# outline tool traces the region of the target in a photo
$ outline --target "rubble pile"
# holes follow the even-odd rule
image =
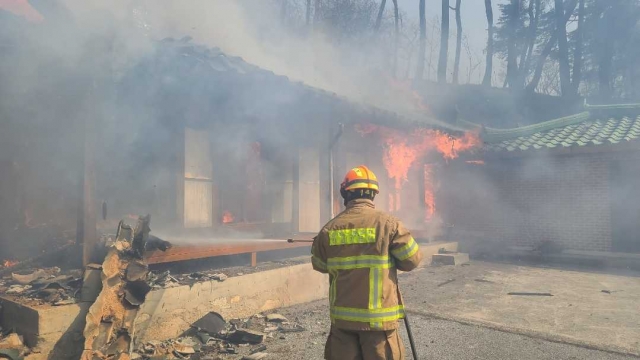
[[[0,294],[10,295],[14,297],[18,297],[32,301],[38,304],[66,305],[75,303],[79,295],[79,291],[82,284],[82,270],[72,270],[62,271],[57,267],[51,268],[41,268],[31,269],[14,272],[0,279]]]
[[[285,338],[285,333],[306,331],[301,325],[293,324],[281,315],[277,314],[262,315],[258,314],[246,319],[234,319],[227,322],[218,313],[212,312],[192,324],[191,330],[185,333],[182,337],[165,341],[152,341],[138,345],[130,358],[147,360],[166,359],[212,360],[217,359],[231,358],[251,360],[257,360],[270,357],[267,351],[269,342]]]

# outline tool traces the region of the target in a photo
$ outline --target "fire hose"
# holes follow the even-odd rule
[[[417,350],[415,344],[410,324],[409,319],[407,314],[405,312],[404,317],[404,323],[406,328],[407,334],[409,340],[412,353],[413,357],[414,360],[418,360]],[[314,240],[298,239],[287,239],[287,242],[292,243],[300,242],[307,243],[312,243],[313,241]]]
[[[287,239],[287,242],[292,243],[300,242],[305,243],[313,243],[313,240],[309,240],[303,239],[305,240],[299,239]]]

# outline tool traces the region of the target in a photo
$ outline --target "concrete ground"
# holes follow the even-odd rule
[[[478,326],[461,324],[453,321],[435,319],[418,315],[411,315],[412,328],[417,345],[419,358],[447,360],[486,359],[558,360],[614,360],[633,359],[636,357],[610,353],[513,334]],[[323,359],[324,346],[329,326],[327,301],[318,301],[313,303],[279,310],[281,314],[305,327],[307,331],[299,333],[286,334],[284,339],[273,339],[268,342],[266,352],[270,354],[269,359],[308,360]],[[401,328],[401,332],[407,353],[407,360],[412,359],[405,329]]]
[[[442,359],[626,359],[640,354],[640,313],[638,303],[640,296],[640,277],[615,275],[477,262],[465,266],[429,267],[402,275],[400,281],[421,356]],[[280,310],[284,315],[308,328],[307,333],[287,334],[284,340],[272,339],[268,352],[292,359],[321,359],[324,343],[329,325],[326,300]],[[510,296],[508,292],[530,292],[549,293],[554,296]]]
[[[640,355],[640,313],[638,303],[640,296],[640,277],[615,275],[477,262],[472,262],[469,266],[427,268],[401,276],[401,284],[409,311],[474,324],[480,324],[504,330],[589,346]],[[554,296],[512,296],[508,292],[530,292],[549,293]]]

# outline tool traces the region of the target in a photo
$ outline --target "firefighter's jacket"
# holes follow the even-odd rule
[[[314,269],[320,272],[329,274],[330,286],[330,315],[333,326],[343,329],[364,331],[369,330],[389,330],[398,328],[398,319],[404,318],[404,308],[401,295],[398,287],[397,270],[410,271],[417,267],[423,258],[417,244],[410,233],[398,219],[375,209],[372,200],[360,199],[350,202],[345,210],[326,224],[314,239],[312,250],[312,264]]]

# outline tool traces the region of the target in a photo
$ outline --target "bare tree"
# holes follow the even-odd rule
[[[533,52],[536,43],[538,26],[541,10],[541,0],[529,0],[529,4],[527,12],[529,19],[529,25],[527,29],[527,44],[523,49],[523,53],[520,60],[520,67],[519,71],[520,75],[519,83],[523,85],[527,76],[528,76],[531,64],[531,59],[533,56]]]
[[[469,43],[469,40],[467,36],[464,36],[463,40],[463,44],[465,51],[467,55],[468,61],[469,66],[467,70],[467,83],[471,83],[472,77],[476,70],[483,62],[481,58],[477,54],[473,52]]]
[[[558,42],[558,60],[560,68],[560,76],[561,96],[567,96],[570,94],[571,84],[571,78],[568,54],[568,43],[566,29],[565,13],[563,0],[555,0],[555,10],[556,30]]]
[[[419,50],[417,63],[416,78],[422,80],[423,78],[425,62],[426,40],[426,23],[425,4],[425,0],[420,0],[419,3],[420,32]]]
[[[306,24],[308,28],[310,26],[311,12],[311,0],[306,0]]]
[[[485,9],[488,27],[488,36],[486,52],[485,69],[484,77],[482,83],[485,86],[491,86],[491,81],[493,68],[493,64],[494,46],[493,47],[494,39],[493,12],[492,7],[492,0],[485,0]]]
[[[442,0],[441,36],[440,43],[440,50],[438,64],[437,78],[438,82],[442,83],[446,83],[446,76],[448,56],[449,27],[449,0]]]
[[[599,48],[598,65],[598,71],[599,93],[601,100],[606,101],[610,100],[613,94],[613,61],[615,36],[613,33],[615,26],[615,9],[616,5],[605,4],[603,0],[596,2],[603,7],[601,18],[598,21]]]
[[[428,67],[429,71],[428,74],[428,78],[431,78],[432,71],[437,73],[437,68],[434,64],[434,51],[436,40],[435,41],[437,31],[439,30],[437,25],[439,21],[437,15],[432,22],[432,29],[430,38],[429,43],[429,54]]]
[[[393,67],[392,72],[393,70],[393,76],[395,77],[397,73],[398,54],[399,38],[399,10],[397,0],[393,0],[394,10],[394,23],[395,27],[394,40],[394,52]]]
[[[507,57],[507,75],[504,83],[513,89],[517,89],[520,86],[517,83],[519,76],[518,77],[517,50],[516,41],[519,18],[520,18],[520,0],[511,0],[509,10],[510,14],[508,20],[508,26]]]
[[[461,54],[462,36],[461,10],[461,0],[456,0],[456,5],[454,9],[456,18],[457,33],[456,36],[456,48],[454,64],[453,79],[453,84],[458,84],[459,80],[458,78],[459,76],[460,58]]]
[[[374,31],[378,31],[381,25],[382,19],[383,14],[385,9],[386,4],[386,0],[382,0],[379,8],[378,13],[374,27]]]
[[[534,92],[538,86],[540,82],[545,65],[547,59],[551,53],[557,42],[557,32],[554,31],[552,35],[545,45],[538,60],[532,79],[525,89],[529,92]],[[578,3],[578,0],[570,0],[564,16],[565,25],[569,20],[571,15],[574,11]]]
[[[583,56],[584,40],[583,31],[584,33],[585,4],[585,0],[579,0],[578,20],[578,24],[575,33],[575,40],[576,44],[575,47],[574,56],[572,86],[572,93],[577,96],[582,76]]]

